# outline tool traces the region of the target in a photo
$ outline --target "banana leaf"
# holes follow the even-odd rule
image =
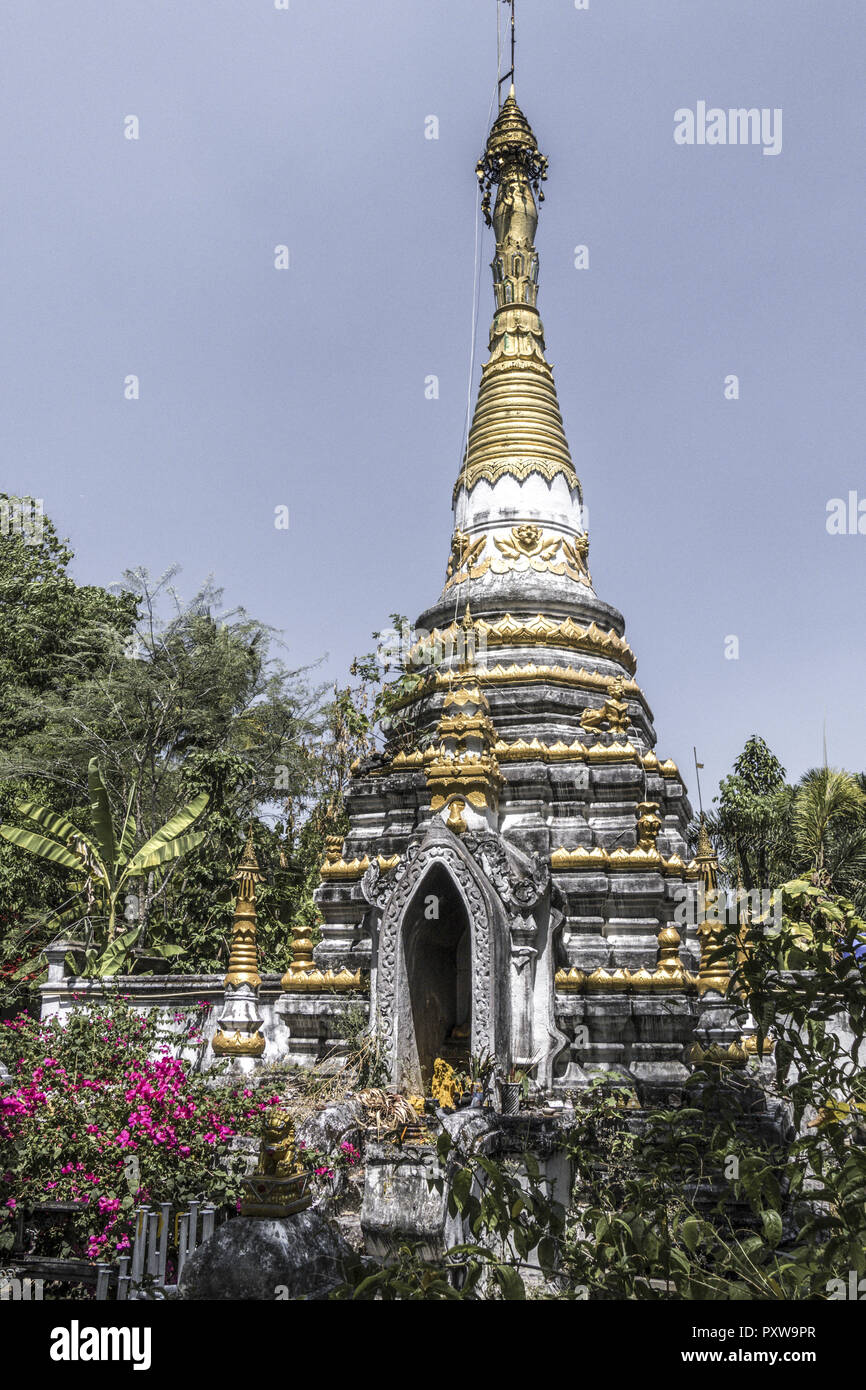
[[[95,973],[101,977],[109,977],[120,972],[137,940],[142,929],[139,925],[117,936],[105,950],[96,963]]]
[[[127,861],[132,851],[135,832],[135,822],[132,811],[137,782],[133,781],[128,801],[125,818],[118,851],[116,867],[119,871]]]
[[[153,845],[153,842],[147,842],[129,862],[124,872],[123,878],[136,876],[179,858],[200,844],[205,838],[205,832],[196,832],[185,836],[181,836],[166,843]]]
[[[158,847],[172,841],[197,819],[208,803],[209,793],[203,792],[168,821],[138,850],[132,862],[136,862],[147,856]]]
[[[98,760],[95,756],[88,764],[88,782],[91,799],[91,807],[101,858],[105,867],[110,887],[114,888],[114,869],[116,857],[116,846],[110,806],[107,792],[100,773]]]
[[[28,819],[41,826],[50,834],[65,842],[75,838],[82,840],[92,849],[94,853],[98,853],[96,845],[77,827],[64,817],[44,806],[25,801],[16,804],[15,810]]]
[[[14,827],[3,825],[0,829],[0,834],[8,841],[42,858],[71,869],[81,869],[83,862],[81,857],[56,842],[34,832]]]

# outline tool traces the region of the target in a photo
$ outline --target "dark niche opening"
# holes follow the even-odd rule
[[[461,896],[447,873],[437,869],[426,878],[412,905],[404,925],[404,951],[417,1062],[423,1087],[428,1090],[436,1057],[442,1057],[458,1068],[467,1065],[471,1049],[471,935],[469,918]]]

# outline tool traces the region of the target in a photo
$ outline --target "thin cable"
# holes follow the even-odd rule
[[[458,491],[466,469],[468,436],[470,426],[476,352],[477,329],[480,305],[480,208],[481,186],[477,182],[473,201],[474,233],[473,282],[471,332],[466,407],[460,450],[461,467],[457,485]],[[501,49],[500,0],[495,0],[497,23],[497,74],[489,105],[484,134],[485,142],[489,133],[494,105],[498,98],[501,72]],[[455,585],[454,623],[456,624],[460,601],[460,585]],[[461,519],[465,518],[467,500],[464,492],[460,505],[462,509]],[[458,515],[455,515],[455,531],[460,529]]]

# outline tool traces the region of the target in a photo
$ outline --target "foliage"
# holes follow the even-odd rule
[[[204,839],[195,858],[151,866],[126,904],[129,930],[141,926],[141,937],[185,949],[185,968],[199,970],[223,966],[231,914],[231,877],[251,815],[270,818],[280,796],[301,807],[318,797],[322,732],[326,723],[321,691],[309,686],[304,672],[288,671],[273,654],[271,630],[239,610],[222,611],[220,592],[209,583],[187,604],[172,589],[173,570],[155,584],[140,570],[127,572],[114,624],[104,615],[68,628],[68,639],[43,655],[36,631],[16,655],[22,672],[35,671],[18,704],[27,704],[28,718],[18,718],[13,741],[0,752],[0,815],[9,816],[16,801],[37,802],[70,821],[84,836],[96,836],[86,775],[89,762],[98,755],[113,819],[122,824],[129,808],[137,844],[148,840],[189,801],[207,792],[210,804]],[[70,906],[64,866],[36,859],[25,872],[18,852],[0,845],[0,891],[12,920],[0,950],[0,979],[33,974],[28,963],[53,935],[52,918]],[[263,898],[265,937],[282,912],[277,899],[286,885],[274,876],[292,857],[277,845],[280,831],[261,824],[260,834],[269,882]],[[15,593],[37,587],[29,553],[18,547]],[[74,609],[75,586],[60,574],[51,581]],[[69,551],[62,548],[58,565],[69,562]]]
[[[88,814],[85,778],[79,776],[74,787],[62,780],[45,781],[35,770],[45,750],[49,708],[59,703],[74,704],[77,686],[111,661],[113,652],[129,638],[136,620],[136,595],[125,591],[115,595],[100,587],[77,585],[69,573],[73,551],[59,538],[50,518],[44,517],[40,526],[0,535],[0,779],[0,820],[5,820],[17,800],[38,800],[79,823]],[[28,962],[49,933],[44,920],[66,901],[66,870],[47,861],[29,861],[6,844],[0,843],[0,900],[3,918],[0,939],[0,1011],[8,1011],[24,1000],[35,978]],[[0,506],[14,502],[7,494],[0,494]],[[81,661],[72,662],[73,654],[87,652]]]
[[[801,870],[809,870],[826,886],[857,899],[860,907],[866,910],[866,795],[859,779],[846,771],[823,767],[808,771],[802,778],[796,790],[792,806],[791,827],[796,860]]]
[[[118,908],[132,880],[180,859],[204,840],[203,832],[185,833],[207,806],[208,793],[202,793],[164,824],[135,852],[133,848],[135,840],[132,812],[135,790],[133,785],[120,834],[115,833],[107,791],[101,775],[97,758],[91,759],[88,770],[94,838],[48,808],[28,801],[15,804],[19,815],[49,833],[45,835],[28,828],[0,826],[0,837],[34,855],[73,871],[83,902],[50,920],[53,929],[71,928],[74,938],[84,926],[86,954],[83,974],[113,975],[125,967],[142,931],[140,924],[117,935]],[[164,943],[150,942],[150,953],[163,956],[181,953],[181,948]]]
[[[0,534],[0,746],[8,756],[24,739],[37,737],[46,720],[46,697],[70,699],[81,676],[93,673],[108,661],[115,647],[132,633],[136,617],[136,596],[127,590],[114,595],[96,586],[78,586],[68,572],[74,554],[59,537],[51,520],[45,516],[38,534]],[[0,492],[0,503],[18,500]],[[82,659],[72,664],[72,655],[84,653]]]
[[[449,1214],[460,1219],[468,1239],[452,1247],[441,1259],[424,1259],[419,1248],[406,1244],[395,1249],[392,1263],[360,1276],[354,1287],[341,1290],[337,1296],[361,1301],[382,1300],[485,1300],[494,1297],[510,1301],[526,1299],[525,1275],[533,1252],[542,1271],[553,1276],[559,1238],[564,1228],[565,1211],[551,1196],[535,1158],[530,1153],[512,1161],[498,1162],[477,1152],[466,1155],[445,1131],[438,1137],[439,1166],[447,1173]],[[442,1193],[446,1179],[443,1175],[429,1180]]]
[[[824,766],[807,771],[796,785],[786,784],[784,769],[761,737],[752,734],[735,762],[733,773],[721,781],[716,811],[705,815],[706,824],[718,851],[722,874],[732,886],[740,878],[745,888],[769,891],[793,877],[810,876],[826,888],[852,899],[861,912],[866,912],[866,776]]]
[[[376,734],[395,752],[421,746],[432,736],[420,734],[411,698],[426,679],[427,671],[413,670],[407,661],[406,648],[411,645],[411,629],[405,616],[394,612],[390,616],[391,628],[387,631],[375,631],[372,635],[378,644],[376,650],[354,659],[349,673],[357,679],[357,684],[346,688],[344,695],[354,709],[360,756],[374,748]],[[387,678],[394,671],[400,673]]]
[[[163,1018],[155,1011],[141,1015],[122,1002],[70,1012],[63,1024],[57,1018],[40,1024],[25,1014],[0,1026],[0,1056],[13,1078],[0,1094],[0,1137],[4,1155],[0,1183],[0,1250],[11,1249],[15,1209],[50,1200],[81,1203],[70,1219],[55,1254],[111,1259],[129,1249],[133,1209],[143,1202],[168,1201],[179,1207],[194,1198],[221,1205],[236,1203],[240,1193],[241,1156],[232,1153],[231,1140],[238,1133],[260,1136],[266,1111],[280,1100],[275,1094],[260,1101],[250,1087],[214,1087],[193,1071],[204,1042],[199,1024],[205,1004]]]
[[[722,850],[722,867],[733,881],[739,873],[746,889],[765,888],[787,876],[787,855],[786,808],[791,798],[785,782],[785,770],[759,735],[755,734],[748,739],[742,752],[735,761],[733,773],[721,781],[717,813],[707,817],[708,827]]]
[[[349,1006],[343,1018],[342,1031],[345,1054],[344,1068],[354,1073],[358,1090],[384,1086],[390,1078],[390,1068],[380,1036],[369,1028],[367,1008],[357,1001]]]
[[[122,824],[129,808],[137,844],[149,839],[186,804],[206,792],[210,809],[196,856],[152,866],[125,900],[126,934],[184,952],[184,969],[205,971],[225,968],[231,919],[232,875],[250,819],[265,880],[259,892],[259,931],[263,960],[282,970],[287,962],[286,924],[295,921],[314,928],[320,919],[314,900],[326,838],[349,828],[343,801],[354,763],[373,749],[380,720],[391,738],[406,724],[397,707],[419,678],[403,672],[389,680],[399,658],[371,653],[354,663],[350,682],[327,693],[309,682],[309,672],[289,670],[278,657],[275,633],[241,609],[225,610],[220,590],[209,582],[187,603],[175,591],[176,566],[155,581],[141,568],[126,571],[117,593],[76,585],[68,573],[73,553],[46,517],[39,539],[14,534],[0,538],[0,818],[8,821],[17,803],[35,804],[71,823],[83,837],[96,838],[86,771],[98,756],[113,819]],[[5,918],[0,950],[0,1014],[20,1005],[41,976],[32,963],[55,932],[56,919],[76,904],[68,889],[68,865],[41,857],[27,861],[8,842],[0,843],[0,894]],[[406,619],[391,615],[402,631]]]
[[[732,998],[741,996],[757,1022],[757,1049],[772,1034],[773,1058],[734,1067],[707,1066],[691,1075],[677,1104],[644,1108],[633,1084],[600,1077],[585,1092],[573,1093],[576,1114],[566,1142],[574,1173],[572,1200],[564,1223],[530,1155],[523,1156],[519,1175],[511,1162],[472,1151],[458,1159],[446,1135],[441,1160],[451,1165],[449,1210],[466,1216],[473,1239],[432,1260],[407,1244],[344,1296],[366,1299],[442,1299],[519,1298],[531,1293],[550,1299],[788,1300],[845,1297],[850,1274],[866,1275],[866,1077],[858,1059],[866,1037],[866,985],[861,958],[866,926],[851,902],[805,880],[792,880],[781,889],[783,911],[751,924],[746,951],[733,923],[724,946],[733,969]]]

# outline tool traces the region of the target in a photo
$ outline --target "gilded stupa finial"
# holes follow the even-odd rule
[[[481,208],[486,222],[494,228],[496,246],[492,265],[495,307],[489,342],[490,356],[484,367],[462,467],[454,492],[455,503],[461,486],[468,494],[482,480],[493,486],[500,477],[509,476],[522,482],[533,472],[549,482],[561,475],[580,500],[580,487],[565,435],[550,366],[546,359],[543,329],[537,306],[539,267],[535,236],[548,163],[526,118],[517,103],[512,86],[492,126],[476,171],[481,190]]]
[[[716,892],[718,881],[718,860],[710,838],[703,813],[700,814],[697,847],[695,859],[703,886],[705,897]]]
[[[250,823],[243,853],[232,878],[238,885],[235,905],[229,966],[224,983],[229,986],[248,984],[256,990],[261,984],[257,962],[256,927],[256,885],[263,878],[254,850],[252,822]]]
[[[703,916],[696,930],[701,943],[700,967],[698,979],[698,992],[702,995],[709,991],[724,995],[727,991],[731,976],[724,951],[725,925],[719,914],[720,903],[723,899],[718,890],[718,860],[710,838],[703,812],[700,813],[697,848],[695,859],[701,883]]]
[[[256,934],[256,886],[263,878],[254,850],[252,821],[249,823],[244,851],[231,879],[239,885],[235,902],[228,970],[224,979],[225,1002],[212,1043],[213,1050],[217,1055],[249,1061],[262,1055],[267,1042],[260,1030],[262,1022],[257,1010],[257,997],[261,982],[258,966]]]
[[[545,199],[541,184],[547,177],[548,160],[540,151],[532,129],[516,101],[513,82],[508,94],[490,131],[484,153],[477,163],[476,172],[482,191],[482,211],[487,225],[495,225],[496,208],[491,215],[490,206],[493,188],[509,180],[525,181],[540,203]],[[499,192],[496,201],[501,201]]]

